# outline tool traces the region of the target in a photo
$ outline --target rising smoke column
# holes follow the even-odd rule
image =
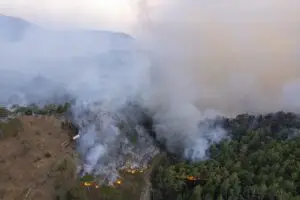
[[[147,129],[143,125],[143,121],[146,116],[145,109],[140,106],[147,99],[147,90],[149,90],[149,68],[150,66],[148,62],[139,62],[142,55],[140,55],[127,65],[122,64],[115,66],[118,69],[104,68],[97,75],[100,79],[102,85],[96,86],[96,93],[87,93],[92,98],[88,100],[86,95],[76,99],[76,103],[72,108],[74,121],[79,127],[79,133],[81,137],[78,144],[78,151],[80,152],[83,166],[82,173],[90,173],[99,176],[99,182],[104,183],[113,184],[119,177],[119,170],[131,168],[143,169],[147,168],[151,158],[158,153],[158,150],[149,134]],[[134,52],[132,56],[137,56]]]
[[[140,38],[155,55],[160,57],[160,65],[157,70],[169,81],[171,86],[177,83],[189,88],[199,108],[215,108],[229,115],[244,112],[268,112],[281,109],[288,110],[294,110],[300,107],[288,105],[287,97],[282,93],[292,93],[284,91],[290,88],[298,82],[300,77],[299,58],[300,46],[299,31],[300,17],[298,13],[300,6],[298,1],[290,0],[285,2],[279,1],[225,1],[189,1],[164,1],[164,4],[151,7],[144,13],[148,14],[141,23]],[[149,29],[145,29],[145,24],[150,24]],[[152,1],[147,1],[150,6]],[[292,96],[288,98],[292,100]]]

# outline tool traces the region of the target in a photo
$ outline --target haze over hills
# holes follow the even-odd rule
[[[1,14],[0,15],[0,36],[1,40],[7,40],[11,42],[21,40],[25,33],[29,28],[36,28],[38,27],[26,21],[19,18],[6,16]]]
[[[133,42],[133,38],[126,34],[106,31],[85,30],[57,31],[47,30],[24,20],[19,18],[2,15],[0,15],[0,43],[1,41],[0,53],[1,57],[6,57],[14,53],[18,53],[18,57],[26,56],[51,57],[70,57],[86,55],[94,55],[110,49],[128,49]],[[29,51],[25,46],[30,48],[30,53],[25,53]]]
[[[6,104],[5,102],[11,101],[11,96],[33,96],[37,99],[37,97],[47,94],[45,91],[42,95],[31,87],[32,83],[31,79],[38,76],[43,78],[42,86],[48,81],[49,86],[42,89],[48,92],[47,99],[55,91],[64,91],[62,88],[69,86],[73,89],[78,86],[76,82],[72,87],[73,82],[69,81],[75,76],[87,74],[94,69],[100,69],[100,63],[102,68],[111,66],[116,67],[118,62],[128,66],[134,62],[133,57],[133,53],[135,50],[134,39],[130,36],[126,34],[117,32],[88,30],[56,31],[44,29],[23,19],[4,15],[0,15],[0,84],[4,89],[0,91],[0,104]],[[79,72],[83,68],[85,69],[83,73]],[[80,78],[75,81],[80,83]],[[21,94],[25,92],[31,95]],[[19,100],[23,98],[12,98]],[[56,83],[52,83],[54,79]],[[33,81],[38,85],[37,81]],[[57,89],[58,86],[63,87]],[[35,93],[39,96],[33,95]]]
[[[0,33],[0,38],[4,40],[6,39],[12,41],[16,41],[20,40],[22,36],[26,35],[26,31],[30,30],[28,29],[33,29],[42,31],[48,31],[31,22],[25,20],[21,18],[10,16],[4,15],[0,13],[0,28],[1,26]],[[132,38],[128,35],[124,33],[107,31],[87,30],[83,30],[79,31],[73,31],[73,33],[76,32],[88,32],[92,35],[97,36],[110,36],[111,40],[115,40],[118,38],[126,39],[130,39]]]

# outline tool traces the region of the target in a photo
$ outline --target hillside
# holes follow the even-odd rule
[[[231,119],[221,118],[214,123],[220,124],[228,130],[230,138],[224,140],[219,144],[213,145],[207,152],[211,159],[195,163],[183,162],[163,153],[155,157],[149,169],[143,173],[121,172],[123,179],[114,187],[101,186],[97,188],[93,185],[86,187],[76,173],[76,166],[79,161],[71,138],[76,133],[76,129],[60,115],[67,111],[68,105],[63,106],[48,106],[43,110],[21,107],[17,111],[19,115],[9,120],[0,123],[0,149],[2,153],[0,157],[0,185],[0,199],[6,200],[15,199],[45,199],[112,200],[150,200],[170,200],[237,199],[296,200],[300,198],[300,118],[297,114],[281,112],[258,116],[244,114]],[[7,117],[9,112],[2,108],[0,116]]]
[[[139,199],[142,195],[144,200],[148,200],[150,194],[148,190],[149,184],[149,176],[152,170],[150,167],[146,172],[121,171],[122,180],[113,187],[99,186],[95,189],[94,181],[84,179],[78,176],[78,168],[80,161],[75,148],[76,146],[72,137],[77,134],[77,129],[64,117],[70,104],[58,105],[47,105],[43,108],[39,108],[35,106],[23,107],[14,106],[14,112],[10,111],[4,108],[0,108],[0,149],[2,153],[0,156],[0,200],[7,200],[28,199],[35,200],[46,199],[65,200],[112,200]],[[158,157],[153,160],[158,162],[161,157]],[[157,165],[153,162],[153,166]],[[91,185],[83,185],[90,183]]]
[[[27,199],[55,199],[55,196],[59,195],[58,190],[55,189],[56,185],[63,181],[73,179],[77,168],[74,168],[73,159],[75,159],[72,145],[66,147],[62,145],[65,141],[69,142],[70,138],[69,134],[71,130],[61,128],[61,121],[52,116],[21,116],[7,122],[0,122],[0,151],[2,152],[0,156],[0,199],[6,200]],[[61,169],[66,164],[70,165],[66,172]],[[68,188],[68,185],[63,186]]]

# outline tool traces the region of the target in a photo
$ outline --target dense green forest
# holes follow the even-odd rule
[[[220,144],[212,145],[208,152],[210,156],[209,160],[204,161],[197,163],[179,163],[173,164],[167,159],[156,171],[152,176],[153,196],[153,200],[209,200],[213,199],[220,200],[247,200],[253,199],[264,200],[293,200],[300,199],[300,117],[291,113],[279,112],[262,116],[240,115],[233,119],[222,119],[223,127],[226,128],[230,134],[230,139],[223,140]]]

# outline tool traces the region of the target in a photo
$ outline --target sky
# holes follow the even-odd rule
[[[138,0],[0,0],[0,13],[7,15],[18,16],[34,22],[41,25],[53,28],[72,27],[94,28],[127,32],[135,22],[137,15],[137,4]]]

